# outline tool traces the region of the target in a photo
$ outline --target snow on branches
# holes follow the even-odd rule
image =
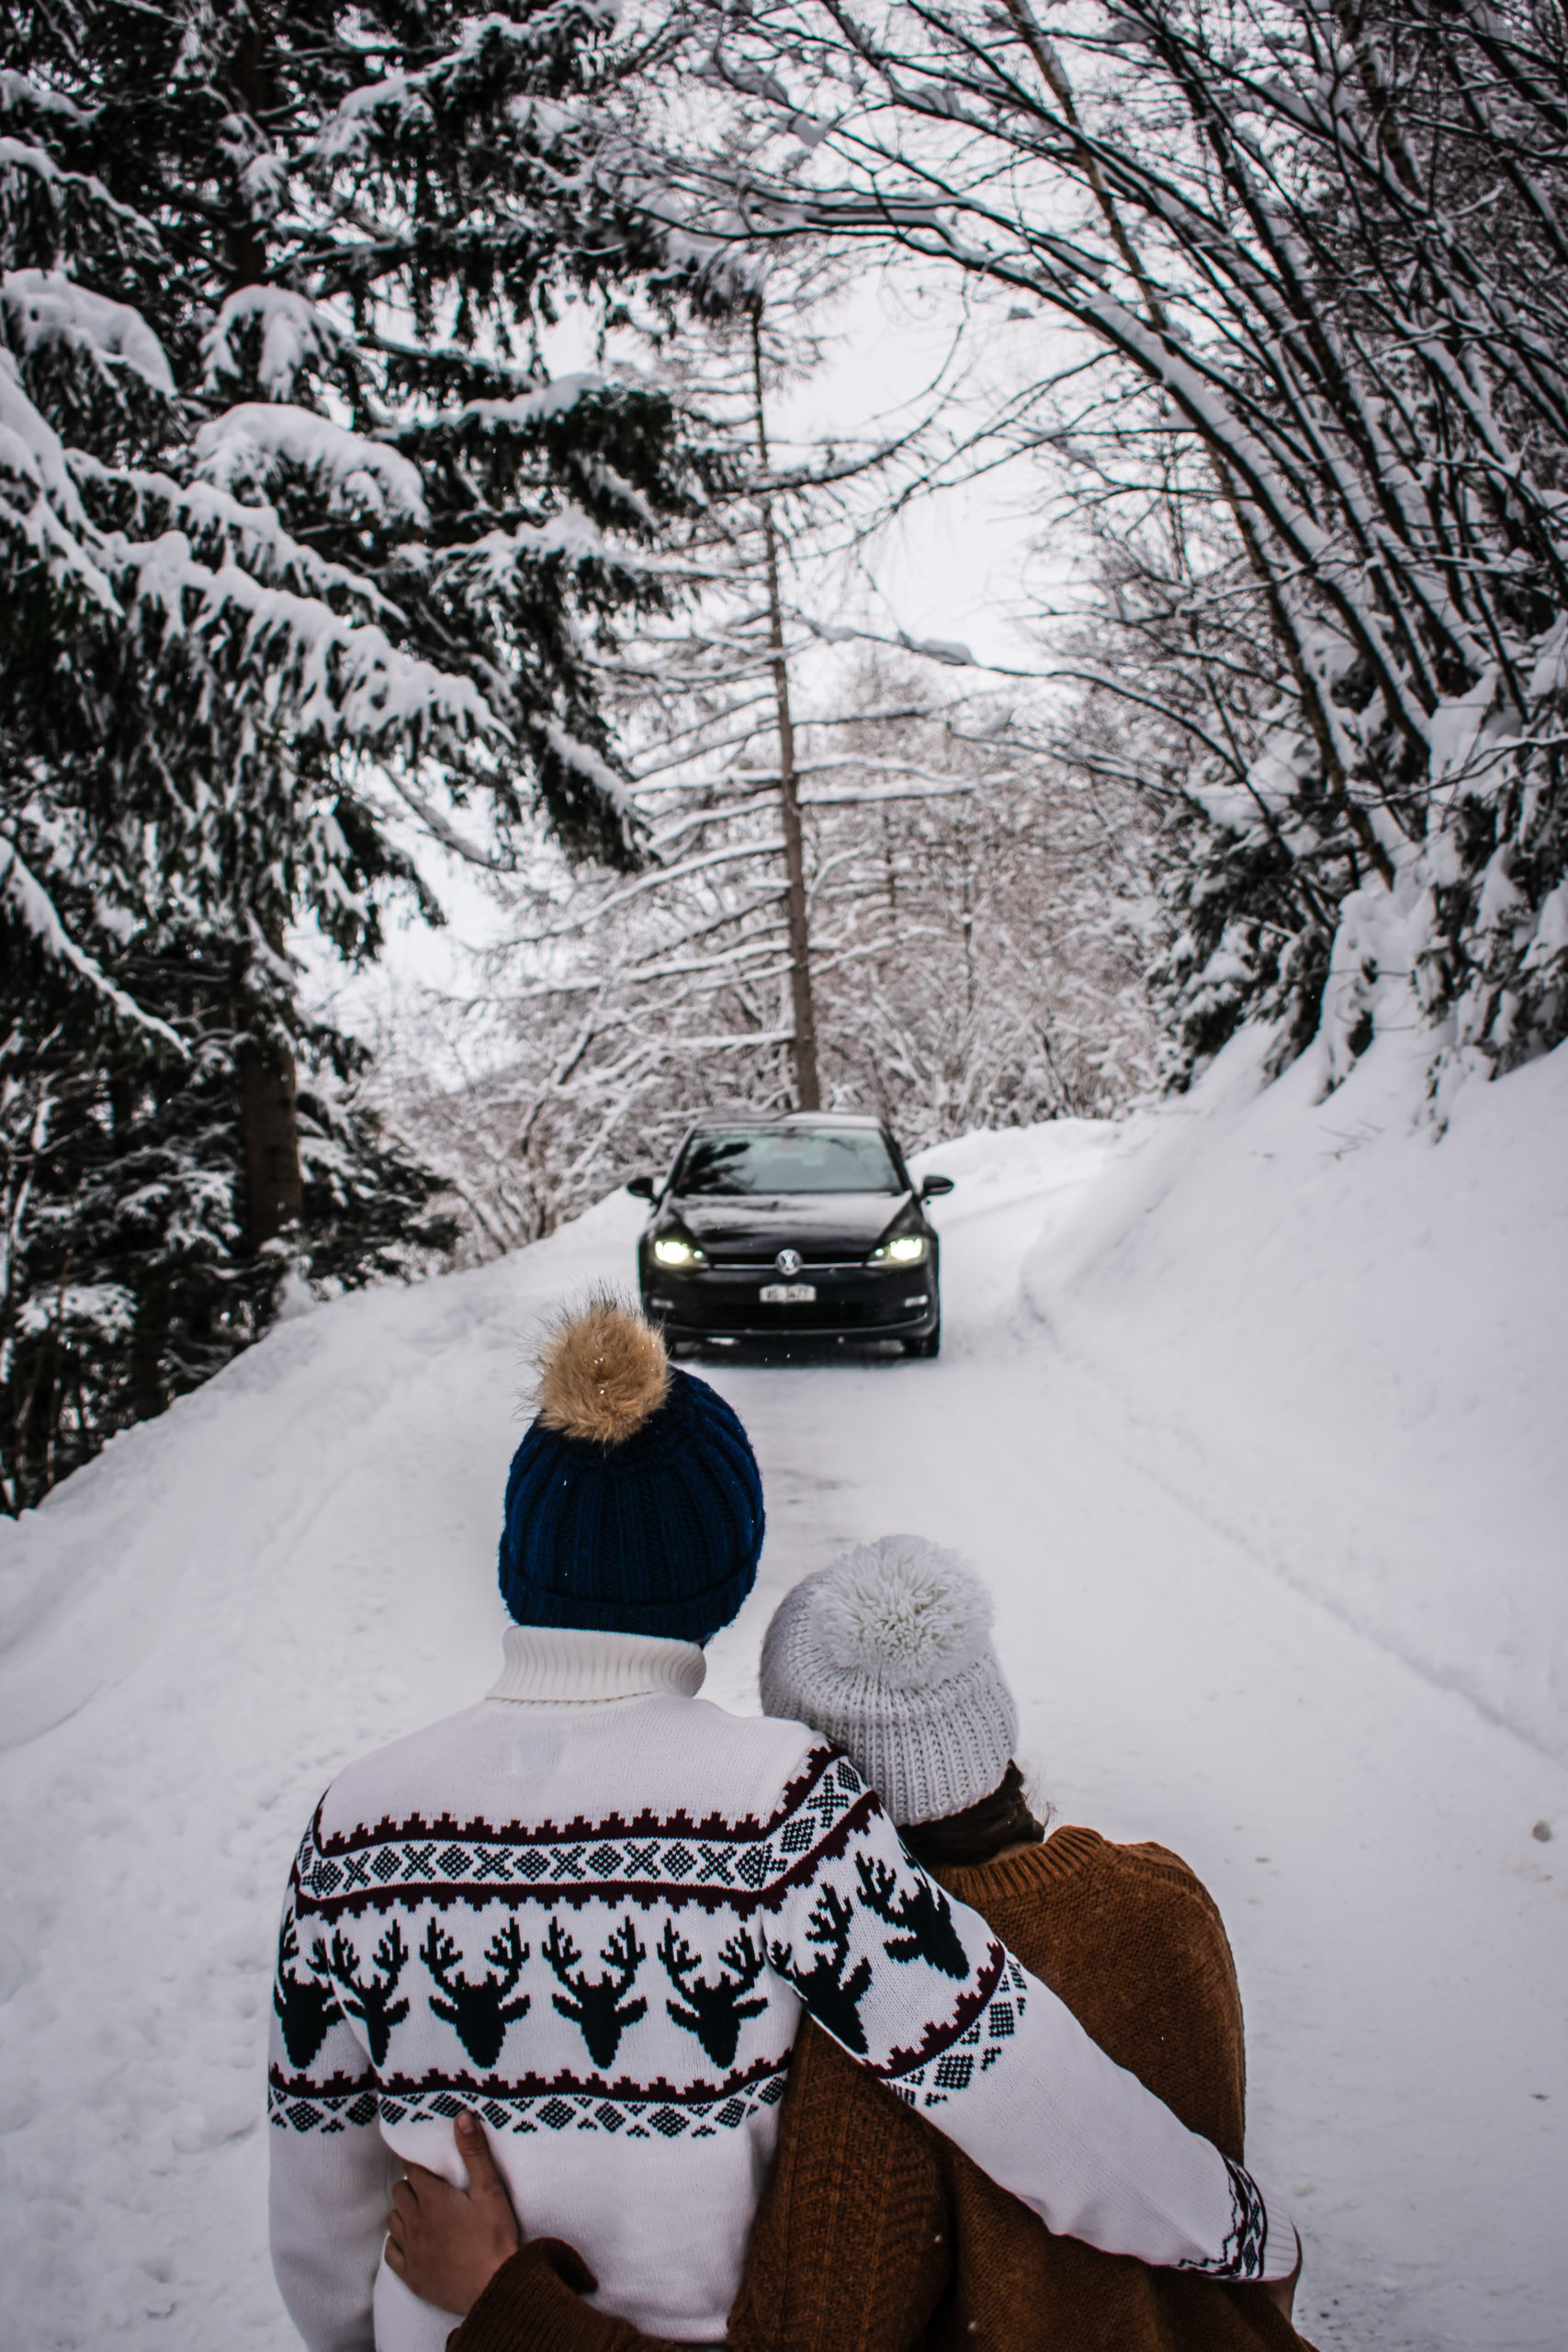
[[[478,802],[492,861],[536,789],[571,844],[624,864],[637,854],[589,648],[617,618],[668,603],[669,581],[638,557],[666,517],[701,503],[709,458],[670,400],[605,376],[550,384],[534,340],[558,295],[635,277],[659,257],[615,237],[594,196],[592,94],[607,70],[607,18],[592,6],[430,22],[412,51],[397,25],[349,9],[326,42],[275,17],[256,58],[241,20],[97,4],[69,27],[38,19],[0,93],[0,604],[30,616],[0,716],[26,786],[0,816],[17,852],[45,870],[39,797],[54,792],[76,814],[72,857],[104,861],[95,890],[169,933],[184,922],[220,928],[242,949],[314,911],[346,945],[342,910],[360,906],[359,946],[375,944],[367,886],[406,863],[383,834],[370,763],[417,772],[423,800]]]
[[[1554,20],[1530,8],[1393,0],[1350,10],[1335,0],[1245,0],[1217,15],[1190,0],[1121,0],[1076,11],[1048,37],[1025,0],[941,0],[913,12],[890,0],[849,14],[814,0],[684,1],[686,57],[733,106],[704,153],[674,130],[664,159],[668,208],[775,244],[810,235],[905,250],[1076,331],[1069,369],[1098,349],[1104,393],[1088,433],[1075,395],[1068,426],[1042,383],[1037,443],[1092,451],[1095,506],[1135,515],[1172,503],[1224,528],[1272,662],[1255,715],[1278,713],[1257,773],[1225,793],[1222,836],[1196,853],[1194,869],[1216,858],[1239,889],[1248,862],[1293,904],[1298,932],[1365,888],[1396,901],[1387,955],[1403,958],[1442,1057],[1504,1069],[1568,1035],[1568,979],[1551,913],[1568,857],[1560,638],[1568,606],[1568,542],[1562,481],[1568,444],[1567,58]],[[1285,1019],[1296,1046],[1314,1032],[1331,958],[1314,949]],[[1352,989],[1326,1003],[1340,1045],[1372,1033],[1368,1001]],[[1198,693],[1225,675],[1172,638],[1167,658]],[[1218,775],[1194,738],[1192,823],[1215,806]],[[1234,1018],[1264,1001],[1231,977]],[[1007,429],[1027,445],[1029,400],[1020,398]]]
[[[426,1183],[352,1106],[328,1115],[323,1072],[353,1055],[302,1015],[294,939],[309,924],[344,958],[375,955],[391,895],[438,912],[418,861],[433,839],[502,873],[544,816],[569,850],[630,869],[642,854],[599,668],[625,626],[670,608],[682,591],[653,556],[664,522],[699,510],[723,468],[705,431],[661,390],[608,371],[551,383],[540,334],[568,300],[607,309],[632,286],[691,277],[691,263],[600,184],[605,96],[620,68],[612,13],[590,1],[479,17],[344,6],[269,12],[89,0],[16,20],[0,84],[0,933],[6,945],[0,1025],[0,1191],[10,1222],[0,1291],[0,1468],[10,1498],[30,1499],[129,1413],[153,1410],[262,1328],[292,1263],[320,1281],[354,1282],[398,1262],[398,1237],[426,1233]],[[134,1301],[78,1346],[64,1298]]]

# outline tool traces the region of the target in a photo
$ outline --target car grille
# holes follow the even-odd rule
[[[744,1307],[706,1301],[694,1304],[682,1299],[673,1318],[682,1329],[752,1333],[865,1330],[910,1324],[925,1310],[904,1307],[896,1298],[884,1306],[860,1301],[824,1301],[790,1304],[748,1302]]]
[[[759,1281],[842,1276],[863,1273],[866,1270],[866,1256],[850,1260],[824,1261],[803,1257],[797,1273],[787,1277],[778,1274],[774,1253],[754,1259],[712,1259],[709,1262],[712,1273]]]
[[[658,1283],[649,1303],[656,1313],[665,1313],[682,1331],[750,1334],[868,1331],[911,1326],[928,1312],[926,1306],[909,1304],[921,1292],[930,1300],[932,1286],[922,1278],[925,1269],[899,1269],[903,1281],[866,1273],[863,1264],[848,1270],[860,1278],[853,1283],[834,1283],[811,1302],[763,1302],[757,1293],[772,1268],[747,1267],[744,1280],[723,1279],[716,1268],[671,1285],[668,1307]],[[820,1278],[828,1269],[803,1266],[801,1275]],[[915,1272],[918,1293],[908,1278]]]

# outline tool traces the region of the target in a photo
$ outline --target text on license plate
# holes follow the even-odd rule
[[[818,1296],[815,1284],[801,1283],[779,1283],[762,1285],[760,1292],[761,1302],[770,1304],[813,1303]]]

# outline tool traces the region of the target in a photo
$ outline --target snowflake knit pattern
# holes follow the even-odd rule
[[[1000,2177],[1052,2071],[1032,2013],[1061,2007],[1010,1959],[983,1922],[921,1873],[850,1762],[795,1724],[739,1721],[667,1687],[641,1691],[610,1702],[486,1703],[349,1769],[322,1801],[299,1848],[280,1930],[271,2066],[274,2256],[288,2306],[312,2352],[434,2352],[450,2324],[378,2267],[389,2151],[457,2177],[450,2124],[462,2107],[480,2114],[529,2234],[559,2232],[583,2246],[609,2306],[668,2338],[722,2341],[803,2006],[851,2053]],[[1206,2222],[1158,2256],[1220,2268],[1257,2267],[1265,2224],[1220,2159],[1139,2092],[1179,2137],[1213,2160]],[[567,1692],[583,1646],[616,1637],[514,1629],[508,1655],[562,1658]],[[1040,2201],[1025,2146],[1009,2185]],[[628,1637],[622,1654],[699,1653]],[[986,2086],[1004,2073],[1014,2077],[999,2103]],[[1112,2236],[1139,2226],[1117,2212]]]

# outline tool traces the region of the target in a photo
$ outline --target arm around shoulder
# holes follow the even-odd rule
[[[1243,2167],[1185,2126],[1155,2095],[1091,2041],[1067,2006],[1000,1947],[983,1918],[942,1892],[910,1859],[881,1805],[840,1761],[844,1804],[809,1872],[794,1881],[770,1954],[833,2039],[1059,2233],[1155,2265],[1242,2280],[1286,2276],[1295,2261],[1294,2239],[1282,2214],[1272,2227],[1264,2193]]]

